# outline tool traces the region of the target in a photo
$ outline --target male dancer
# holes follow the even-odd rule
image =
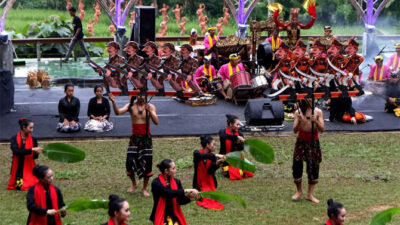
[[[150,126],[149,119],[151,119],[155,125],[158,125],[158,117],[156,113],[156,107],[152,104],[146,102],[144,89],[142,89],[138,96],[137,102],[134,103],[135,97],[131,97],[130,103],[119,109],[111,92],[109,97],[113,105],[113,108],[116,115],[121,115],[127,112],[130,113],[132,124],[132,135],[130,139],[126,161],[126,172],[132,182],[132,186],[126,191],[129,193],[133,192],[137,186],[135,178],[135,173],[137,173],[139,179],[144,178],[142,192],[145,197],[151,196],[147,191],[147,187],[149,179],[152,175],[152,139],[150,131]]]

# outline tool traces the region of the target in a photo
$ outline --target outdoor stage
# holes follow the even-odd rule
[[[131,126],[129,113],[121,116],[115,116],[112,109],[110,121],[114,123],[114,130],[103,133],[95,133],[82,130],[80,132],[67,134],[57,132],[55,128],[59,119],[57,106],[60,98],[64,97],[63,87],[52,87],[49,89],[30,89],[25,83],[25,78],[14,78],[15,88],[15,103],[17,111],[5,114],[0,116],[0,141],[8,141],[10,137],[16,134],[19,129],[17,121],[21,117],[27,117],[35,122],[34,136],[40,139],[56,138],[129,137],[131,130]],[[156,106],[159,119],[159,126],[151,125],[151,133],[155,136],[180,136],[210,134],[217,134],[218,130],[226,126],[226,121],[225,114],[235,114],[244,122],[244,105],[235,105],[219,99],[216,105],[202,106],[193,107],[176,101],[168,97],[153,97],[150,102]],[[358,111],[374,117],[373,121],[363,124],[354,125],[337,122],[325,122],[327,132],[339,132],[343,131],[348,132],[391,131],[400,130],[400,119],[391,114],[384,112],[384,107],[385,101],[381,97],[370,95],[353,98],[353,107]],[[83,127],[88,119],[87,114],[87,105],[90,98],[94,97],[93,88],[83,88],[75,87],[75,91],[74,95],[80,99],[81,106],[79,119]],[[291,132],[293,125],[293,121],[284,121],[284,128],[280,132]],[[121,107],[128,102],[128,96],[116,97],[116,101],[119,107]],[[324,117],[328,118],[330,112],[324,111]],[[277,134],[275,130],[272,134]]]

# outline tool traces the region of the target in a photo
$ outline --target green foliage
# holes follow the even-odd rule
[[[256,169],[255,165],[242,156],[242,153],[239,151],[234,151],[236,152],[232,152],[226,155],[226,162],[228,162],[231,166],[244,170],[252,172],[255,172],[256,170]]]
[[[93,199],[95,200],[77,200],[72,202],[66,206],[66,210],[74,212],[78,212],[90,209],[108,209],[108,201],[106,200],[99,200]]]
[[[400,213],[400,208],[390,208],[388,209],[383,211],[374,216],[372,220],[371,221],[370,225],[384,225],[391,221],[392,218],[395,214]]]
[[[182,158],[177,159],[175,162],[176,167],[179,169],[186,169],[184,168],[192,167],[193,165],[193,157],[191,154],[190,156],[186,156]]]
[[[61,143],[48,143],[50,144],[46,144],[43,148],[43,155],[47,157],[51,160],[60,162],[73,163],[81,161],[85,159],[85,152],[82,150],[67,144]]]
[[[208,191],[204,192],[200,192],[199,194],[202,198],[203,197],[218,201],[224,201],[232,199],[235,200],[242,205],[243,208],[246,208],[246,202],[241,198],[237,196],[228,194],[222,192],[212,191]]]
[[[274,160],[274,151],[270,145],[269,145],[265,142],[259,139],[246,139],[245,142],[245,149],[248,150],[255,160],[262,163],[267,164],[271,164]]]

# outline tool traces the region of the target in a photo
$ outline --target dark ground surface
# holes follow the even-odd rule
[[[103,133],[95,133],[82,130],[76,133],[66,134],[57,132],[55,128],[59,118],[57,108],[58,100],[64,96],[63,87],[52,87],[49,89],[30,89],[25,83],[25,78],[15,78],[15,105],[17,111],[5,114],[0,116],[0,141],[6,141],[18,131],[19,127],[17,122],[19,118],[24,116],[34,121],[35,125],[34,136],[40,139],[47,138],[117,137],[126,137],[130,136],[131,126],[129,114],[118,116],[112,113],[110,121],[114,123],[114,130]],[[166,97],[155,97],[150,101],[156,106],[159,119],[159,126],[152,125],[151,131],[154,136],[177,136],[211,134],[216,134],[218,130],[226,126],[225,114],[229,113],[239,116],[240,119],[244,121],[244,105],[235,105],[219,99],[216,105],[202,106],[192,107]],[[358,131],[362,132],[373,131],[387,131],[400,130],[400,119],[391,114],[384,113],[384,100],[377,96],[369,95],[365,95],[354,99],[353,106],[356,110],[375,117],[373,121],[363,124],[354,125],[337,122],[326,122],[326,131]],[[85,88],[75,87],[75,91],[74,95],[79,98],[81,103],[80,118],[82,125],[88,120],[87,113],[87,105],[90,98],[94,97],[93,88]],[[116,97],[117,105],[121,107],[128,102],[128,96]],[[291,131],[294,122],[285,121],[282,132]],[[330,114],[324,110],[324,117],[327,118]]]

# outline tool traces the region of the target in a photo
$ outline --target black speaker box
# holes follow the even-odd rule
[[[135,21],[133,34],[134,38],[134,41],[138,42],[140,45],[144,45],[147,41],[155,41],[156,23],[155,12],[155,8],[153,7],[149,7],[144,6],[140,7],[135,7]]]
[[[244,113],[246,122],[247,125],[252,126],[276,125],[282,125],[284,118],[284,112],[283,105],[281,101],[271,101],[271,99],[249,99],[246,105]]]

